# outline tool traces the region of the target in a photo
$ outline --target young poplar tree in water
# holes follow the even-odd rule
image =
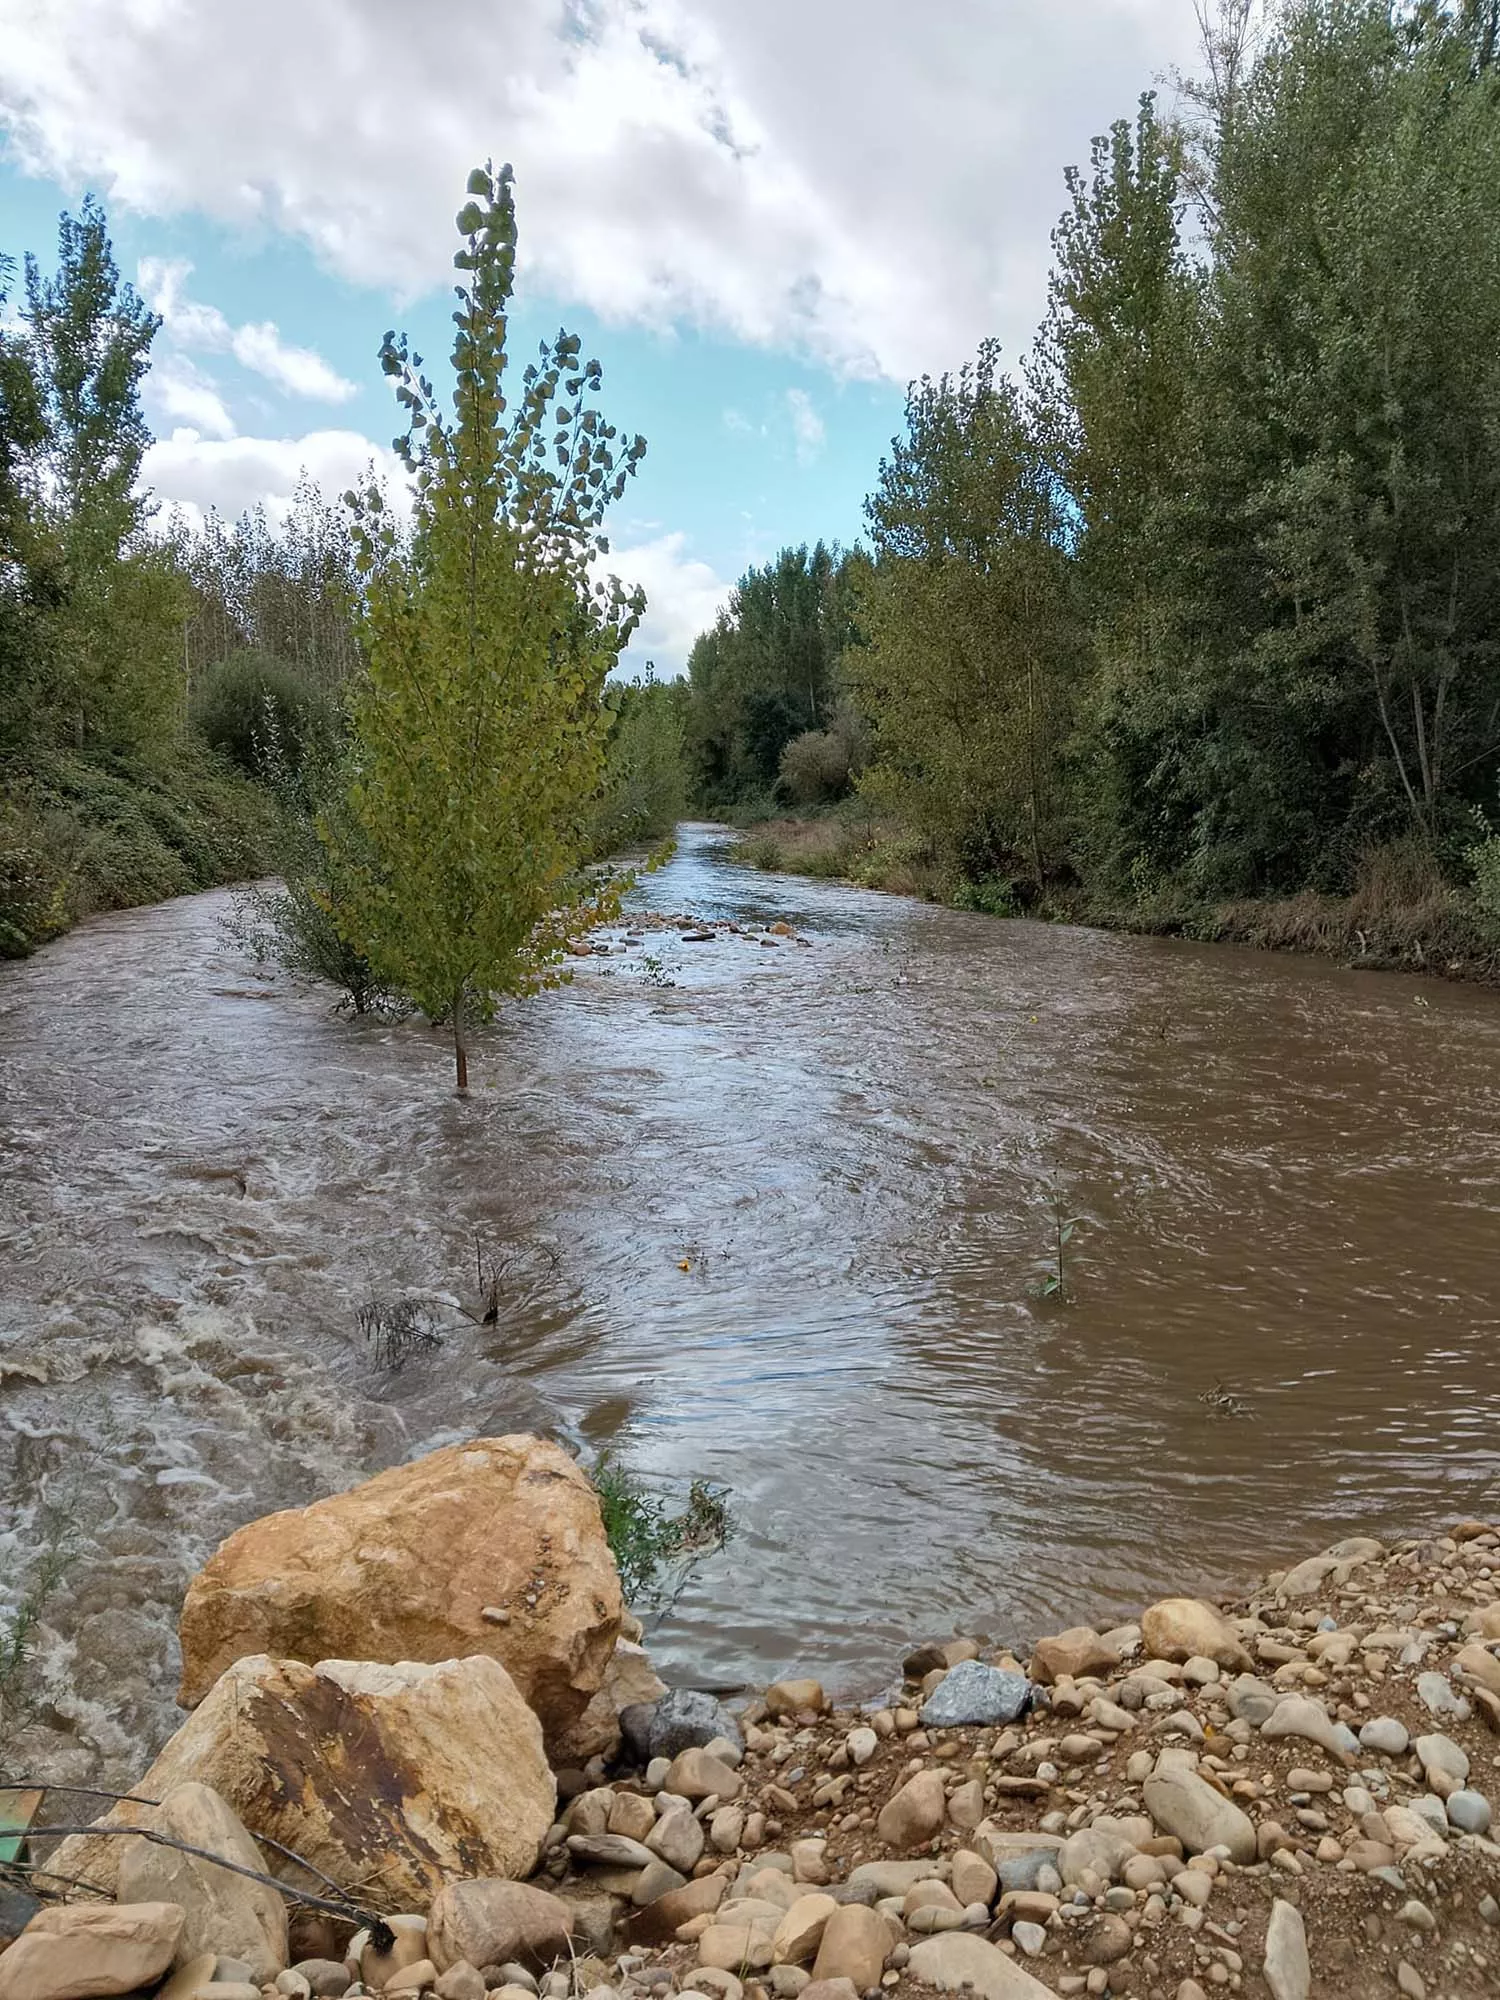
[[[644,595],[590,577],[594,558],[608,552],[601,521],[646,451],[642,437],[624,443],[589,399],[602,380],[598,362],[581,360],[579,338],[561,332],[525,370],[514,406],[505,397],[506,332],[517,242],[511,167],[475,169],[460,213],[453,408],[445,414],[406,339],[387,334],[380,357],[410,426],[395,445],[416,485],[411,526],[394,519],[377,487],[345,496],[354,511],[368,676],[356,699],[353,805],[369,854],[351,856],[349,906],[335,913],[350,942],[432,1018],[451,1022],[458,1092],[466,1092],[469,1025],[490,1016],[498,999],[558,981],[557,963],[569,934],[607,908],[608,894],[582,875],[611,721],[602,699],[605,678],[644,609]]]

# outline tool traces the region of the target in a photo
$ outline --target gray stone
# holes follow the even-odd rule
[[[1416,1684],[1418,1696],[1431,1713],[1437,1716],[1449,1716],[1459,1720],[1466,1719],[1472,1710],[1467,1700],[1457,1695],[1451,1683],[1444,1674],[1434,1671],[1427,1671],[1418,1676]]]
[[[1011,1935],[1020,1950],[1028,1957],[1034,1958],[1040,1955],[1046,1946],[1047,1936],[1045,1928],[1037,1923],[1023,1920],[1012,1925]]]
[[[1039,1877],[1043,1870],[1055,1867],[1056,1848],[1047,1848],[1010,1856],[1000,1861],[996,1867],[1000,1890],[1004,1892],[1023,1891],[1035,1891],[1039,1886]]]
[[[1257,1728],[1273,1713],[1281,1698],[1280,1694],[1264,1681],[1250,1674],[1239,1674],[1224,1691],[1224,1700],[1234,1718],[1247,1721]]]
[[[1027,1709],[1032,1697],[1032,1685],[1025,1675],[987,1666],[978,1661],[968,1659],[950,1669],[919,1712],[923,1727],[933,1728],[991,1725],[1012,1722]]]
[[[733,1715],[715,1697],[694,1689],[673,1689],[654,1703],[630,1704],[619,1713],[624,1747],[639,1766],[661,1757],[673,1758],[684,1749],[704,1747],[721,1736],[743,1752],[743,1736]]]
[[[1363,1725],[1359,1732],[1359,1741],[1362,1747],[1389,1756],[1399,1756],[1405,1753],[1410,1739],[1405,1725],[1395,1718],[1384,1716],[1375,1718]]]
[[[1447,1817],[1452,1825],[1462,1833],[1482,1835],[1489,1831],[1492,1816],[1490,1804],[1483,1794],[1467,1789],[1460,1789],[1451,1793],[1446,1802]]]
[[[1426,1822],[1439,1838],[1446,1839],[1450,1827],[1445,1807],[1441,1799],[1431,1793],[1418,1795],[1411,1800],[1408,1809],[1418,1819]]]
[[[1450,1738],[1441,1734],[1428,1734],[1416,1738],[1413,1747],[1430,1784],[1436,1776],[1453,1781],[1448,1789],[1456,1789],[1467,1780],[1470,1769],[1470,1761],[1466,1752]]]
[[[1283,1698],[1260,1728],[1266,1738],[1292,1738],[1314,1742],[1346,1762],[1353,1763],[1360,1744],[1350,1729],[1330,1718],[1322,1702],[1309,1696],[1290,1695]]]
[[[1265,1940],[1264,1977],[1275,2000],[1309,2000],[1311,1989],[1311,1969],[1302,1915],[1295,1906],[1279,1898],[1273,1902]]]

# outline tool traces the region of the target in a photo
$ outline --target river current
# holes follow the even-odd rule
[[[884,1686],[905,1640],[960,1628],[1010,1640],[1134,1608],[1157,1593],[1229,1583],[1358,1529],[1382,1535],[1500,1506],[1500,995],[1304,960],[989,918],[731,865],[720,829],[684,827],[676,858],[635,892],[639,910],[790,925],[800,938],[614,927],[610,954],[579,961],[573,984],[510,1009],[478,1042],[471,1099],[453,1099],[446,1041],[423,1025],[344,1020],[325,993],[256,971],[224,937],[225,892],[97,919],[0,976],[0,1588],[15,1600],[40,1543],[61,1542],[63,1581],[44,1609],[33,1720],[14,1753],[56,1776],[130,1776],[175,1723],[175,1615],[188,1575],[233,1527],[463,1435],[532,1427],[619,1458],[676,1494],[696,1476],[727,1486],[736,1528],[649,1635],[668,1678],[727,1688],[801,1666],[850,1695]],[[417,1300],[440,1343],[391,1368],[360,1326],[362,1305]],[[1073,1220],[1061,1296],[1044,1297],[1059,1220]],[[475,1269],[499,1278],[490,1324]]]

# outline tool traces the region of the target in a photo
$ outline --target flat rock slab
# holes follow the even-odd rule
[[[971,1989],[981,2000],[1056,2000],[1053,1992],[987,1940],[970,1933],[954,1931],[924,1939],[912,1947],[909,1966],[914,1977],[945,1992]]]

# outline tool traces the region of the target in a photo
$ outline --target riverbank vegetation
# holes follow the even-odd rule
[[[61,223],[56,271],[0,257],[0,305],[15,308],[0,334],[0,956],[22,955],[85,916],[227,882],[283,874],[287,890],[258,892],[241,909],[237,927],[255,951],[341,985],[359,1008],[406,995],[398,967],[377,968],[334,918],[370,873],[352,790],[361,746],[374,743],[375,688],[388,660],[372,640],[401,576],[434,559],[432,534],[407,527],[397,495],[376,530],[305,481],[279,519],[258,510],[235,522],[162,517],[141,482],[150,435],[139,400],[159,322],[117,272],[102,210],[92,201]],[[578,425],[564,506],[578,515],[551,536],[574,539],[562,653],[541,677],[558,695],[553,745],[583,746],[542,817],[586,860],[667,835],[683,808],[682,693],[655,681],[603,683],[635,610],[595,596],[580,566],[613,434],[571,389],[576,353],[557,351],[528,384],[536,421],[565,407]],[[507,749],[469,767],[495,803],[507,772],[550,769],[550,751],[495,710]],[[504,510],[523,539],[551,473],[516,462]],[[501,873],[512,866],[503,813],[491,812],[479,843]],[[424,783],[437,785],[441,731],[423,751]]]
[[[904,421],[867,503],[868,547],[837,560],[797,550],[755,573],[692,656],[689,737],[703,806],[755,816],[774,803],[801,816],[756,831],[746,858],[925,891],[975,905],[1494,973],[1500,941],[1499,850],[1487,822],[1500,766],[1500,270],[1492,202],[1500,177],[1500,73],[1493,6],[1398,8],[1384,0],[1293,0],[1261,18],[1242,0],[1226,0],[1205,30],[1203,74],[1168,115],[1149,94],[1068,179],[1043,324],[1028,355],[1006,358],[992,342],[958,372],[911,386]],[[819,577],[819,606],[766,638],[761,605],[783,575]],[[816,631],[817,702],[795,700]],[[828,754],[829,716],[849,748],[846,764]]]

